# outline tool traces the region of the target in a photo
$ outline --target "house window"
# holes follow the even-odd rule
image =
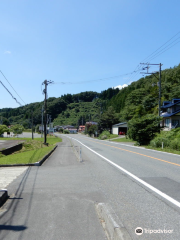
[[[172,120],[172,125],[174,126],[178,126],[179,124],[179,120]]]
[[[169,127],[170,119],[165,119],[165,127]]]
[[[169,108],[167,108],[167,112],[170,113],[171,113],[171,109]]]

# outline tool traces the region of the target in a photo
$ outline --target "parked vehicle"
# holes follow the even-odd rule
[[[120,131],[119,134],[120,135],[125,135],[125,132]]]

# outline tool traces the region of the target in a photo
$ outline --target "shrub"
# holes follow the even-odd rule
[[[108,138],[106,137],[108,136],[104,135],[102,137],[101,135],[101,140],[104,140]]]
[[[172,140],[170,143],[170,148],[174,149],[175,150],[180,150],[180,143],[179,139],[175,138],[177,139]]]
[[[110,132],[106,130],[104,131],[100,134],[99,139],[103,140],[109,138],[110,136]]]
[[[160,118],[152,114],[148,114],[140,118],[138,117],[132,118],[128,123],[128,133],[129,137],[135,141],[137,141],[139,145],[146,144],[147,144],[155,137],[158,132],[160,132]]]
[[[150,145],[150,146],[160,148],[162,147],[162,141],[163,143],[163,147],[169,147],[170,142],[167,138],[159,137],[154,138],[156,139],[151,140]]]
[[[69,134],[70,133],[69,130],[64,130],[63,133],[65,134]]]

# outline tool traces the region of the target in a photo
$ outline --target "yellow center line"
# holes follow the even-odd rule
[[[173,165],[180,166],[180,164],[175,163],[164,160],[157,158],[147,155],[132,151],[125,149],[124,149],[117,147],[102,143],[96,142],[98,141],[88,140],[94,142],[95,142],[102,145],[109,146],[113,148],[115,148],[125,151],[140,155],[150,158],[160,161],[168,163]]]

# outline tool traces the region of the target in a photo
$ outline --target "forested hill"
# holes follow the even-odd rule
[[[156,114],[158,113],[158,93],[159,89],[157,84],[159,76],[157,73],[157,78],[153,75],[147,76],[144,78],[142,78],[135,82],[132,82],[128,87],[121,89],[117,95],[111,98],[109,102],[108,101],[108,106],[112,106],[119,115],[119,120],[126,121],[131,119],[134,115],[142,116],[149,113]],[[163,70],[161,77],[161,92],[162,96],[161,101],[162,102],[166,100],[171,100],[174,98],[180,98],[180,65],[173,68]]]
[[[99,99],[103,102],[105,102],[109,100],[119,92],[119,89],[114,89],[110,88],[106,90],[105,90],[100,93],[95,92],[91,91],[82,92],[78,94],[65,94],[58,98],[52,97],[47,99],[47,114],[51,115],[51,119],[53,120],[60,114],[66,110],[69,104],[76,103],[84,102],[91,103],[97,99]],[[36,125],[41,123],[41,111],[42,107],[44,104],[43,100],[42,102],[37,102],[29,104],[26,105],[21,107],[15,108],[6,108],[0,109],[0,120],[1,122],[1,117],[2,115],[3,124],[9,125],[17,124],[15,123],[22,124],[25,128],[29,128],[31,124],[31,120],[32,112],[33,112],[34,119],[34,124]],[[87,120],[89,117],[88,115]]]
[[[55,125],[60,125],[71,124],[76,126],[90,120],[98,122],[103,112],[104,114],[110,105],[113,107],[116,113],[116,117],[118,116],[119,121],[125,121],[129,120],[135,116],[141,117],[143,115],[151,113],[157,115],[158,111],[158,73],[157,78],[153,75],[147,76],[138,80],[138,81],[132,83],[126,87],[120,90],[110,88],[100,93],[89,91],[76,94],[66,94],[58,98],[52,97],[47,100],[47,113],[50,114]],[[8,125],[18,123],[22,124],[26,128],[30,127],[30,121],[32,110],[34,113],[34,125],[41,123],[41,109],[44,102],[37,102],[13,109],[9,108],[0,109],[0,114],[3,118],[3,122]],[[162,93],[161,101],[167,100],[171,100],[174,98],[180,98],[180,65],[173,68],[163,70],[161,79]]]

